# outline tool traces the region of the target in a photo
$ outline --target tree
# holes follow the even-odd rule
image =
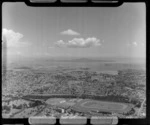
[[[73,86],[71,89],[71,95],[76,95],[76,90]]]
[[[138,111],[137,116],[139,117],[143,108],[144,104],[146,100],[146,98],[145,98],[142,103]]]
[[[11,107],[9,106],[4,105],[3,107],[2,105],[2,109],[6,111],[6,112],[10,112]]]

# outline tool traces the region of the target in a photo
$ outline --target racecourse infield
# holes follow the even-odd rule
[[[122,103],[114,102],[109,102],[103,101],[91,100],[85,99],[81,101],[80,102],[75,104],[72,108],[75,110],[83,112],[95,111],[104,112],[119,113],[125,113],[131,110],[132,106],[131,104]]]
[[[46,101],[47,104],[54,105],[66,108],[71,107],[71,109],[81,112],[89,112],[93,111],[114,113],[126,113],[130,111],[133,106],[132,104],[122,103],[115,102],[101,101],[89,99],[73,99],[67,100],[63,98],[51,98]]]

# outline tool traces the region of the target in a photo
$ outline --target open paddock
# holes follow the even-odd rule
[[[108,102],[104,101],[98,101],[85,99],[81,101],[80,102],[75,104],[72,108],[74,110],[76,110],[82,112],[98,111],[99,112],[108,112],[115,113],[113,112],[118,113],[126,113],[130,111],[133,106],[133,105],[125,103]]]
[[[93,111],[98,112],[115,113],[126,113],[128,112],[132,109],[133,105],[132,104],[124,103],[113,102],[105,101],[101,101],[89,99],[73,99],[57,98],[51,98],[47,100],[46,103],[50,105],[54,105],[59,107],[63,107],[65,108],[72,107],[70,108],[76,111],[83,112],[89,112]]]
[[[70,98],[70,100],[62,98],[51,98],[47,100],[46,103],[47,104],[56,106],[60,107],[67,108],[76,104],[77,101],[75,100],[71,100]]]
[[[130,111],[133,107],[134,105],[132,103],[128,103],[125,99],[118,96],[114,97],[113,96],[107,97],[98,97],[86,96],[83,98],[76,98],[75,96],[63,95],[48,95],[50,94],[44,95],[40,95],[41,94],[37,95],[29,95],[23,98],[41,99],[47,103],[49,105],[54,105],[60,107],[67,108],[69,107],[76,111],[83,112],[89,112],[93,111],[97,112],[120,113],[126,113]],[[118,99],[117,101],[115,100]],[[87,97],[89,98],[86,98]]]

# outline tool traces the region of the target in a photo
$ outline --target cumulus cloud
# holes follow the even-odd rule
[[[16,32],[12,31],[14,30],[9,30],[4,28],[2,31],[2,39],[5,44],[6,42],[6,46],[9,47],[19,47],[27,45],[29,43],[21,42],[20,39],[23,38],[23,34]]]
[[[70,29],[67,30],[62,32],[61,31],[61,35],[81,35],[79,33],[74,31]]]
[[[57,47],[62,47],[66,46],[66,43],[62,40],[57,41],[55,44]]]
[[[131,43],[135,46],[139,45],[136,43],[138,42],[136,42]]]
[[[82,38],[75,38],[69,41],[65,42],[62,40],[57,41],[55,44],[60,47],[64,47],[77,48],[88,48],[94,46],[100,46],[101,45],[100,40],[94,37],[90,37],[86,39]]]
[[[135,42],[127,43],[127,46],[131,47],[144,46],[146,44],[143,42],[139,42],[133,41]]]
[[[127,46],[130,47],[145,47],[146,46],[146,42],[142,41],[136,41],[128,43],[127,42]]]

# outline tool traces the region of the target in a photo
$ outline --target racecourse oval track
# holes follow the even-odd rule
[[[112,102],[101,101],[93,100],[85,99],[81,101],[80,102],[75,104],[73,107],[74,110],[83,111],[83,112],[92,111],[107,112],[114,112],[121,113],[125,113],[131,110],[132,106],[131,104],[122,103]]]
[[[44,99],[47,104],[50,105],[54,105],[60,107],[66,108],[70,107],[72,109],[76,111],[83,112],[89,112],[93,111],[114,113],[126,113],[130,111],[133,107],[133,104],[126,103],[122,102],[104,101],[103,100],[87,99],[77,98],[71,97],[69,99],[67,95],[65,99],[65,96],[62,96],[62,98],[59,94],[58,97],[55,95],[47,96],[49,95],[44,96],[44,95],[32,95],[29,97],[29,96],[25,98],[35,98],[36,100],[39,96],[39,99]]]
[[[111,102],[107,103],[109,102],[105,102],[99,101],[100,102],[96,101],[92,102],[94,101],[88,101],[83,103],[82,102],[81,106],[89,108],[93,108],[94,107],[108,109],[106,108],[110,108],[113,109],[111,108],[116,109],[126,108],[128,106],[120,103],[119,104],[115,103],[115,104]]]

